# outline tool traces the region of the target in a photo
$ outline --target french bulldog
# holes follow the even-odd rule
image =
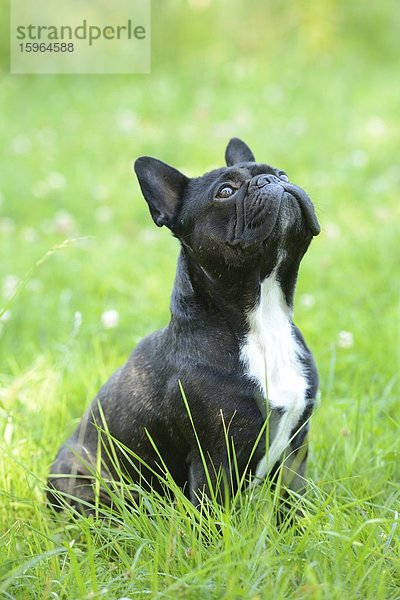
[[[65,501],[87,512],[95,501],[96,471],[101,473],[102,481],[112,481],[116,474],[116,462],[130,480],[139,487],[163,493],[166,470],[196,506],[204,496],[215,494],[221,502],[235,492],[243,476],[249,486],[273,476],[283,461],[288,488],[299,492],[304,486],[309,422],[318,386],[318,376],[313,357],[302,335],[292,320],[293,300],[300,262],[311,241],[321,231],[313,205],[306,192],[290,181],[284,171],[256,161],[250,148],[238,138],[232,138],[226,149],[226,166],[192,179],[159,160],[145,156],[137,159],[134,166],[141,190],[156,226],[166,226],[180,242],[180,251],[170,307],[171,319],[167,326],[142,340],[122,368],[116,371],[102,388],[82,419],[76,431],[60,449],[51,470],[48,497],[51,504],[61,507]],[[118,443],[111,452],[109,438],[100,434],[104,428]],[[101,502],[111,503],[107,490],[100,490]],[[97,453],[102,446],[101,462]]]

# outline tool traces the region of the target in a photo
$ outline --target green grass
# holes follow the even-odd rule
[[[2,76],[0,97],[2,164],[0,174],[0,306],[8,307],[0,326],[0,592],[7,598],[149,598],[400,599],[400,543],[396,517],[400,504],[400,413],[399,408],[400,338],[398,105],[399,10],[395,1],[257,2],[164,2],[153,0],[153,63],[151,76]],[[153,225],[131,170],[131,162],[142,153],[156,156],[194,175],[221,163],[226,142],[232,135],[244,137],[259,158],[287,171],[313,198],[323,230],[304,259],[297,292],[295,319],[313,350],[321,376],[321,397],[311,425],[311,450],[304,518],[278,529],[275,523],[276,498],[268,486],[241,496],[232,510],[211,509],[198,514],[178,492],[174,503],[144,494],[137,511],[121,504],[101,522],[86,518],[53,520],[45,508],[43,486],[55,452],[75,426],[96,391],[142,337],[166,323],[177,252],[177,241]],[[116,309],[120,316],[117,328],[104,329],[100,317],[106,309]],[[1,47],[5,56],[7,23],[3,23]],[[9,300],[19,281],[19,294]]]

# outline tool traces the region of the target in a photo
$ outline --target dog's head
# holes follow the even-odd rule
[[[244,266],[276,256],[281,252],[289,252],[293,260],[300,260],[313,237],[319,233],[320,229],[311,200],[301,188],[291,182],[285,172],[257,161],[247,145],[237,138],[233,138],[227,146],[225,156],[227,166],[209,172],[198,178],[189,178],[174,168],[154,158],[142,157],[136,160],[135,169],[142,192],[149,206],[153,219],[158,226],[166,225],[204,268],[212,267],[213,271],[231,266]]]

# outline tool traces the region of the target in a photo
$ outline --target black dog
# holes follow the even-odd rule
[[[128,459],[117,449],[117,456],[127,475],[139,485],[163,491],[162,478],[166,468],[195,504],[203,492],[210,494],[218,479],[228,482],[221,495],[235,491],[227,447],[234,445],[238,473],[254,483],[273,473],[284,459],[290,473],[289,488],[299,490],[302,486],[307,454],[306,441],[309,421],[318,385],[318,376],[311,352],[292,320],[293,297],[300,262],[312,239],[320,230],[311,201],[302,189],[291,183],[284,172],[256,161],[251,151],[244,142],[234,137],[226,149],[226,168],[216,169],[192,180],[156,158],[142,157],[135,162],[135,170],[153,219],[158,226],[166,225],[180,241],[181,247],[171,303],[171,321],[167,327],[150,335],[139,344],[127,362],[102,388],[73,435],[60,449],[48,483],[57,493],[48,492],[53,504],[63,493],[68,501],[82,507],[94,502],[94,474],[99,444],[99,428],[106,423],[110,434],[136,454],[137,459]],[[103,450],[101,472],[108,481],[116,475],[113,462]],[[265,440],[268,428],[268,450]],[[163,468],[157,450],[165,464]],[[184,402],[182,388],[188,404]]]

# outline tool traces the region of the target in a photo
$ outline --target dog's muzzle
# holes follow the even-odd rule
[[[267,185],[273,186],[273,192],[277,197],[281,197],[277,188],[281,188],[293,197],[299,204],[303,214],[313,236],[320,234],[320,226],[316,216],[314,207],[307,193],[301,188],[289,182],[283,181],[276,176],[269,174],[259,176],[256,180],[255,185],[259,188],[263,188]]]

